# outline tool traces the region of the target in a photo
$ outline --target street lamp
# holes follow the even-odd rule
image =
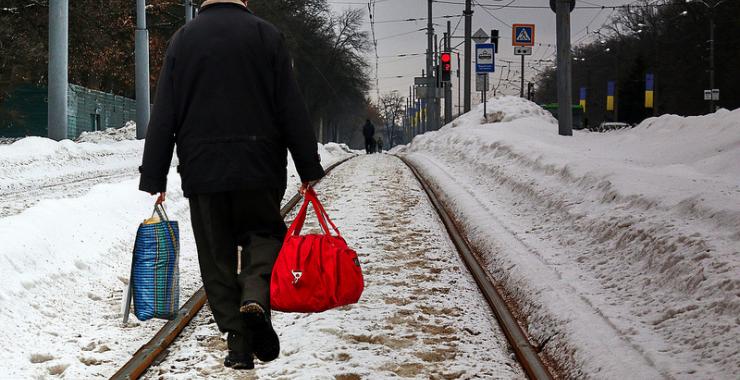
[[[715,112],[714,100],[714,95],[713,91],[715,86],[715,72],[714,51],[715,39],[714,35],[715,29],[715,9],[720,5],[726,2],[726,0],[718,0],[712,5],[708,4],[705,0],[686,0],[686,3],[699,3],[705,5],[709,10],[710,32],[710,37],[709,41],[710,45],[710,65],[709,69],[710,77],[710,90],[712,93],[709,100],[710,104],[710,113]],[[681,15],[689,13],[686,10]]]

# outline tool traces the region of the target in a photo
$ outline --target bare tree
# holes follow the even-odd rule
[[[400,121],[403,116],[404,112],[405,98],[399,95],[398,91],[392,91],[381,96],[379,100],[384,124],[386,128],[386,132],[388,139],[389,147],[395,146],[397,136],[395,132],[397,123]]]

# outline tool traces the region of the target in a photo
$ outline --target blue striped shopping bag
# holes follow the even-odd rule
[[[173,319],[177,315],[179,308],[179,229],[177,221],[170,221],[162,204],[156,204],[151,218],[140,225],[137,232],[133,254],[130,279],[124,306],[124,323],[128,321],[129,307],[133,296],[134,314],[141,322],[152,318]]]

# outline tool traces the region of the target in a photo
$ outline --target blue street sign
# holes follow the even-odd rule
[[[476,70],[477,73],[491,73],[495,71],[495,63],[494,44],[490,43],[485,43],[481,44],[475,44]]]
[[[535,38],[535,24],[514,24],[512,27],[512,46],[533,46]]]

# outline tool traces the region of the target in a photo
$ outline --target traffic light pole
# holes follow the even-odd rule
[[[445,114],[445,125],[452,121],[452,92],[451,81],[443,82],[444,88]],[[451,53],[451,23],[449,20],[447,23],[447,31],[445,41],[445,52],[449,54]]]

